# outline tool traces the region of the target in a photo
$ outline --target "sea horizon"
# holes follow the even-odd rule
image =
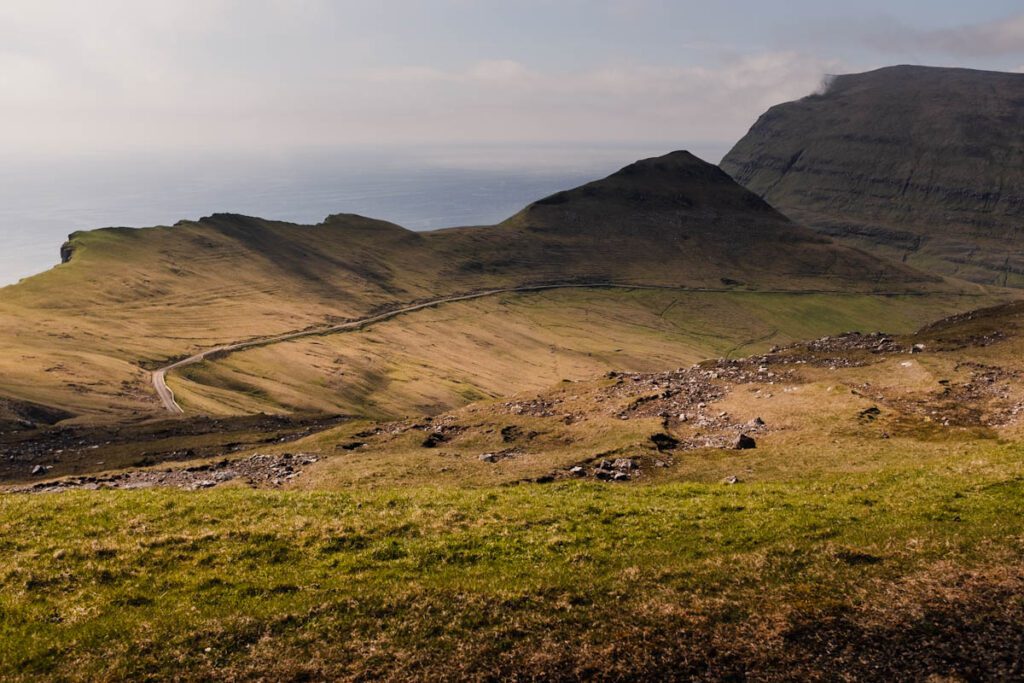
[[[0,288],[58,265],[60,247],[70,233],[107,227],[142,227],[169,225],[223,211],[312,225],[335,213],[354,213],[392,222],[417,231],[501,222],[532,201],[607,175],[638,159],[684,148],[716,164],[728,145],[649,143],[542,145],[366,146],[281,152],[260,151],[247,154],[200,151],[129,152],[69,155],[43,154],[16,160],[0,172],[0,238],[7,247],[0,254]]]

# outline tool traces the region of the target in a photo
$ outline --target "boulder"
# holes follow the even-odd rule
[[[435,431],[428,435],[422,443],[422,447],[427,448],[434,448],[448,440],[447,437],[440,432]]]
[[[665,451],[672,450],[678,447],[680,442],[677,439],[666,433],[657,433],[650,436],[650,440],[654,444],[658,451]]]
[[[737,438],[734,444],[734,450],[745,450],[754,449],[757,447],[756,440],[752,437],[746,434],[740,434]]]

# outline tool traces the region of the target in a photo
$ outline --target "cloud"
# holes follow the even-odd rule
[[[693,54],[642,57],[608,50],[561,60],[539,50],[496,47],[490,39],[449,50],[451,40],[435,37],[394,6],[338,0],[209,0],[179,3],[106,0],[85,3],[62,0],[6,0],[0,6],[0,146],[6,151],[82,151],[151,148],[281,148],[382,143],[539,142],[672,140],[730,142],[738,138],[768,106],[812,92],[824,73],[841,69],[841,64],[792,51],[764,51],[730,58],[707,51],[699,64],[685,63]],[[666,0],[601,0],[609,14],[641,15],[665,10]],[[458,0],[473,8],[476,0]]]
[[[854,43],[868,47],[883,54],[924,54],[961,59],[990,59],[1024,54],[1024,13],[1017,13],[997,20],[966,24],[939,29],[921,29],[902,22],[891,16],[881,15],[870,18],[852,18],[841,22],[831,21],[806,27],[802,35],[793,38],[823,47],[839,42]]]
[[[457,69],[441,69],[425,64],[338,70],[321,79],[281,78],[267,82],[249,74],[208,73],[196,78],[172,71],[149,80],[144,69],[161,70],[159,63],[134,72],[127,87],[108,85],[100,102],[79,92],[68,97],[58,77],[33,62],[12,62],[19,68],[2,70],[7,63],[0,55],[0,68],[7,79],[18,79],[24,86],[0,90],[0,104],[9,120],[17,118],[10,91],[32,96],[32,107],[23,109],[23,124],[0,129],[0,143],[15,145],[22,130],[43,130],[50,145],[70,148],[94,145],[101,147],[182,146],[274,147],[390,143],[541,142],[674,140],[729,142],[739,138],[768,106],[813,92],[826,72],[839,69],[837,64],[787,52],[759,54],[701,67],[634,64],[610,65],[570,71],[535,69],[510,59],[482,60]]]
[[[960,56],[991,56],[1024,54],[1024,12],[1000,20],[943,30],[911,33],[912,41],[918,48],[946,52]]]

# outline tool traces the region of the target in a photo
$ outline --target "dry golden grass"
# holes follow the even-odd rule
[[[687,365],[708,358],[749,354],[783,342],[851,330],[872,331],[882,320],[893,332],[908,332],[965,304],[963,298],[938,295],[893,297],[830,294],[702,293],[679,291],[574,289],[507,295],[416,312],[360,332],[310,338],[249,350],[188,368],[168,379],[180,404],[188,410],[228,414],[288,410],[338,412],[379,418],[444,411],[476,400],[524,391],[539,391],[563,379],[585,379],[611,370],[652,371]]]

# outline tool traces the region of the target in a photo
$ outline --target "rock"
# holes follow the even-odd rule
[[[485,462],[492,463],[496,462],[498,459],[498,455],[494,453],[486,453],[479,456],[480,460]]]
[[[922,353],[926,348],[924,344],[917,343],[913,345],[911,349],[912,354]]]
[[[756,417],[749,422],[747,426],[753,429],[757,428],[764,427],[766,423],[761,417]]]
[[[427,448],[435,448],[442,443],[447,442],[447,437],[440,432],[435,431],[428,435],[422,443],[422,447]]]
[[[621,471],[631,471],[636,468],[636,464],[634,460],[626,458],[621,458],[615,460],[612,464],[613,469]]]
[[[740,483],[741,480],[735,475],[730,475],[723,480],[723,483],[729,485],[734,485]]]
[[[612,477],[612,481],[624,481],[630,479],[630,475],[626,472],[621,471],[615,473]]]
[[[31,473],[34,476],[42,475],[46,472],[46,468],[41,465],[37,465],[32,468]]]
[[[502,428],[500,432],[502,438],[505,443],[511,443],[520,437],[522,433],[519,427],[514,425],[510,425]]]
[[[754,449],[757,447],[756,440],[748,435],[742,434],[737,437],[733,447],[736,450],[745,450]]]
[[[570,468],[569,473],[575,476],[579,477],[586,476],[586,471],[584,467],[578,465]]]
[[[650,436],[650,439],[653,443],[659,452],[671,450],[677,448],[680,444],[679,440],[666,433],[657,433]]]
[[[858,415],[859,420],[863,422],[868,422],[873,421],[881,414],[881,410],[876,406],[872,406],[861,411]]]

